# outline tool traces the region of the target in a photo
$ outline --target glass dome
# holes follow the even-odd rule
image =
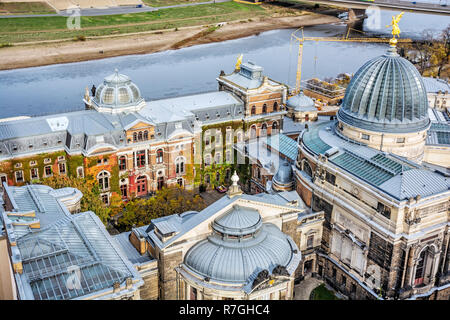
[[[343,102],[338,114],[338,120],[355,127],[372,131],[399,133],[404,132],[414,132],[426,129],[430,122],[427,111],[428,103],[425,87],[421,76],[417,69],[408,61],[397,54],[395,46],[391,46],[387,53],[371,60],[364,64],[355,74],[347,88]]]
[[[116,68],[115,73],[105,78],[103,83],[98,86],[93,102],[99,111],[106,110],[114,110],[115,112],[119,112],[123,110],[133,110],[133,107],[141,106],[144,101],[137,86],[132,82],[128,76],[118,73]]]

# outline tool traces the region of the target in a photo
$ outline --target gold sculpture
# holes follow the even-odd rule
[[[243,54],[240,54],[238,57],[236,64],[236,65],[235,69],[238,70],[240,70],[240,65],[242,64]]]
[[[395,46],[397,42],[396,36],[398,39],[401,32],[401,31],[398,25],[398,24],[404,13],[405,12],[401,12],[401,13],[395,16],[392,16],[392,20],[391,24],[386,26],[387,27],[391,27],[392,25],[392,32],[391,32],[393,36],[391,40],[390,38],[390,44]]]

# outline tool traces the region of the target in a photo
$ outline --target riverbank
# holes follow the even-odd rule
[[[278,29],[285,29],[324,24],[339,23],[339,19],[334,17],[315,13],[304,12],[302,15],[289,17],[262,17],[251,19],[227,22],[218,29],[205,32],[209,28],[204,26],[196,26],[174,29],[124,35],[91,38],[87,36],[86,41],[71,41],[40,44],[32,44],[0,48],[0,70],[5,70],[90,60],[100,59],[124,55],[145,54],[209,43],[218,42],[256,35],[262,32]]]

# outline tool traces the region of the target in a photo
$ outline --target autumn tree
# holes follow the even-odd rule
[[[130,230],[133,225],[138,226],[142,226],[150,224],[151,220],[160,217],[192,210],[199,211],[206,207],[204,200],[197,194],[192,191],[188,191],[178,186],[171,188],[164,188],[157,192],[155,196],[147,199],[145,198],[136,198],[130,201],[125,205],[122,216],[118,220],[118,226],[120,230]]]
[[[83,195],[81,202],[81,211],[93,211],[101,220],[105,224],[106,224],[111,213],[112,212],[110,207],[106,207],[100,198],[100,192],[98,186],[94,180],[89,180],[81,178],[77,178],[65,176],[54,176],[43,179],[37,183],[47,185],[55,189],[67,187],[72,187],[77,189],[81,191]]]

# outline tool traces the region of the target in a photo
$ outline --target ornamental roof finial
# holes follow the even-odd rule
[[[236,195],[240,195],[243,193],[239,185],[238,186],[239,177],[237,174],[236,170],[235,170],[233,175],[231,178],[232,184],[229,188],[228,193],[228,195],[230,198]]]
[[[237,59],[237,61],[235,67],[235,68],[238,72],[240,69],[241,63],[242,65],[243,54],[240,54]]]

